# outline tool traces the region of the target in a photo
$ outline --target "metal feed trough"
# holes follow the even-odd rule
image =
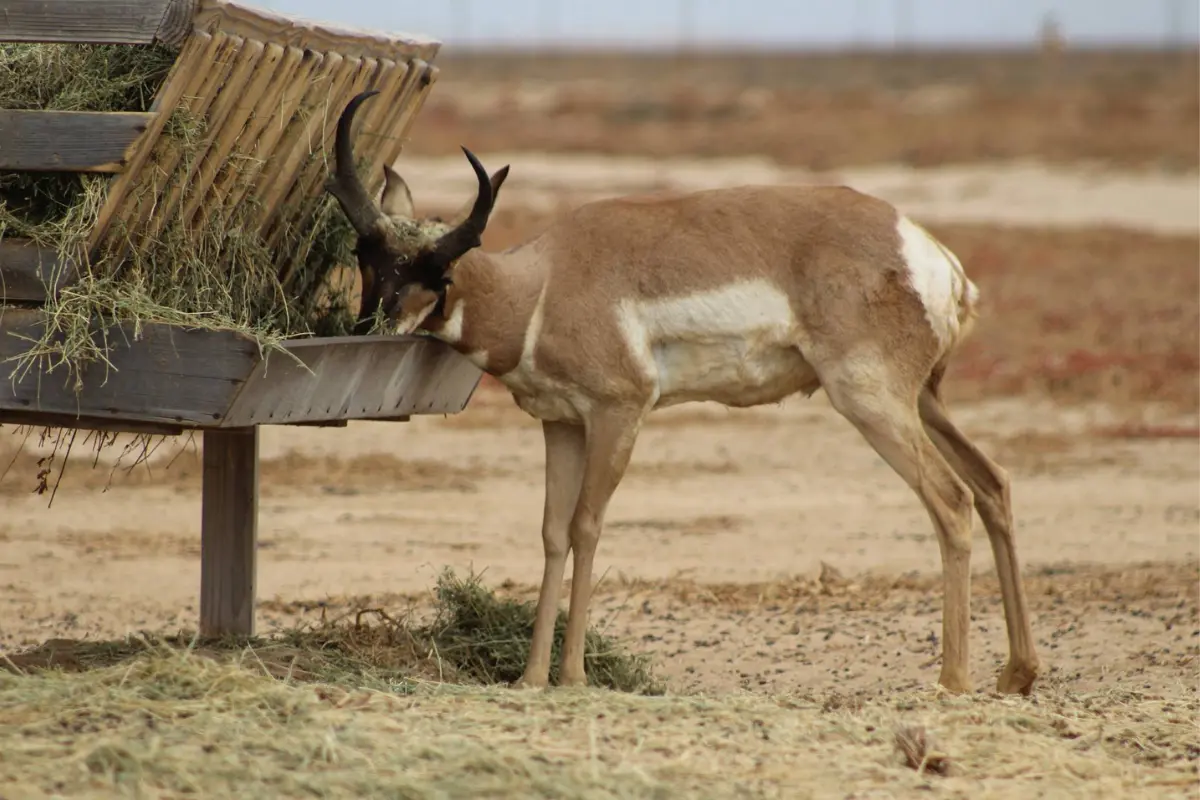
[[[311,23],[220,0],[5,0],[0,19],[0,42],[63,42],[105,44],[169,44],[180,51],[148,114],[0,110],[0,170],[110,173],[107,197],[86,246],[98,249],[116,227],[126,236],[153,230],[179,203],[203,203],[203,213],[225,213],[251,195],[259,202],[261,232],[269,239],[286,226],[309,223],[321,199],[327,166],[312,153],[327,153],[339,112],[356,93],[373,86],[382,96],[361,115],[359,155],[371,192],[381,188],[383,166],[396,160],[405,136],[437,76],[432,64],[439,42]],[[482,374],[446,346],[426,338],[375,336],[298,339],[264,355],[255,340],[239,333],[150,324],[135,333],[128,325],[107,328],[108,364],[93,362],[81,370],[79,391],[56,374],[32,374],[0,385],[0,423],[144,433],[203,432],[203,474],[200,627],[202,635],[253,634],[254,620],[259,424],[344,425],[348,419],[405,420],[412,414],[455,414],[466,406]],[[10,239],[0,242],[0,364],[26,352],[46,323],[38,304],[74,280],[69,258],[53,250]],[[185,165],[162,134],[169,114],[180,107],[206,121],[201,156]]]

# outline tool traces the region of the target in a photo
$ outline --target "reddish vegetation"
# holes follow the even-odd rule
[[[1065,52],[1057,61],[1032,52],[1001,53],[729,55],[702,54],[683,59],[660,55],[541,56],[526,54],[457,56],[449,49],[440,60],[442,75],[423,112],[407,153],[456,155],[459,142],[468,141],[476,151],[533,150],[631,155],[762,156],[784,163],[822,169],[869,162],[903,162],[918,165],[1020,158],[1065,162],[1093,160],[1176,169],[1200,165],[1200,63],[1195,52]]]
[[[1066,401],[1100,400],[1118,404],[1160,401],[1194,412],[1200,405],[1200,274],[1197,270],[1200,242],[1195,237],[1165,237],[1122,230],[1054,231],[1007,230],[993,227],[936,225],[932,228],[960,257],[985,298],[980,323],[958,357],[948,379],[947,392],[964,397],[1037,392]]]

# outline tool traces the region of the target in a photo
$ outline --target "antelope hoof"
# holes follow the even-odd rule
[[[948,692],[954,694],[966,694],[972,692],[972,684],[969,676],[959,672],[943,669],[939,679],[939,684]]]
[[[532,691],[547,689],[548,681],[546,678],[541,678],[530,676],[526,674],[510,685],[510,688],[523,691]]]
[[[575,675],[564,671],[560,676],[558,683],[560,687],[586,687],[588,684],[586,673]]]
[[[1002,672],[998,680],[997,687],[998,692],[1005,694],[1020,694],[1026,696],[1030,695],[1038,674],[1037,663],[1023,663],[1010,660]]]

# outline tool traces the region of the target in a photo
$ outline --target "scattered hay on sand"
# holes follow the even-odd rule
[[[1048,686],[1033,700],[977,695],[955,699],[931,690],[866,702],[854,711],[828,710],[819,697],[771,697],[742,693],[724,697],[635,695],[591,689],[530,692],[502,688],[414,682],[403,693],[353,686],[353,681],[305,683],[265,667],[253,646],[219,660],[193,652],[152,645],[127,661],[77,672],[0,673],[0,780],[14,796],[178,796],[473,797],[490,796],[627,798],[904,796],[925,788],[973,798],[1075,797],[1188,797],[1195,791],[1197,752],[1195,709],[1129,694],[1074,695]],[[893,730],[912,721],[936,732],[956,764],[946,777],[915,773],[894,750]]]
[[[272,639],[219,643],[137,639],[105,643],[54,642],[11,658],[0,672],[0,783],[15,796],[137,796],[504,797],[668,798],[905,796],[923,790],[976,798],[1074,797],[1181,798],[1195,794],[1200,745],[1196,721],[1200,703],[1123,690],[1078,694],[1049,678],[1029,699],[982,693],[956,698],[934,688],[846,700],[834,692],[812,691],[773,696],[743,692],[722,696],[651,694],[646,663],[620,654],[618,644],[591,636],[589,654],[594,679],[627,691],[553,688],[542,693],[497,686],[528,648],[528,606],[496,599],[472,578],[460,580],[445,572],[437,585],[435,612],[425,622],[371,609]],[[897,752],[896,731],[917,731],[940,748]],[[952,754],[953,769],[936,775],[932,755]],[[620,686],[620,674],[642,677]]]

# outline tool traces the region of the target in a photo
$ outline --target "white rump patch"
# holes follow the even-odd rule
[[[902,254],[908,269],[911,284],[924,306],[928,322],[943,349],[952,346],[960,333],[960,309],[965,293],[973,303],[977,298],[977,289],[967,278],[957,258],[946,248],[940,245],[928,232],[905,216],[898,215],[897,230],[901,240]]]

